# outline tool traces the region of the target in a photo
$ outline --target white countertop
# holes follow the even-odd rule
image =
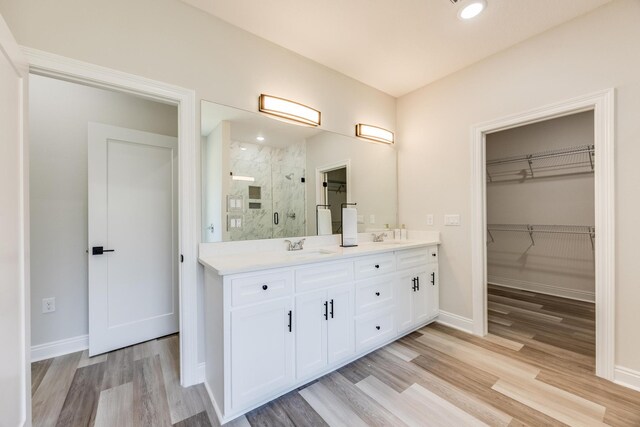
[[[345,248],[335,245],[308,248],[300,251],[284,251],[251,252],[229,255],[208,255],[199,257],[199,262],[206,268],[214,271],[221,275],[235,274],[267,269],[293,266],[328,261],[337,261],[354,257],[394,251],[435,245],[440,243],[439,239],[415,240],[399,241],[389,240],[382,242],[362,242],[358,246]]]

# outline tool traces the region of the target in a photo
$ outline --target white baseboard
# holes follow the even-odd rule
[[[439,314],[436,320],[437,322],[450,327],[472,334],[473,332],[473,320],[455,314],[440,310]]]
[[[627,368],[616,365],[614,373],[614,382],[618,384],[635,390],[640,391],[640,372]]]
[[[198,364],[197,373],[197,379],[199,383],[204,383],[206,378],[206,371],[205,366],[206,368],[206,362],[202,362]]]
[[[52,342],[36,345],[31,347],[31,362],[34,362],[60,356],[71,353],[88,349],[89,339],[88,334],[74,337]]]
[[[571,299],[589,302],[595,302],[595,292],[576,290],[545,284],[514,279],[493,276],[489,275],[488,278],[488,283],[500,286],[535,292],[543,294],[561,297]]]

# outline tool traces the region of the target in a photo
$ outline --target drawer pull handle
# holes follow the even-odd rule
[[[292,312],[293,311],[289,310],[288,315],[288,328],[289,332],[292,332]]]
[[[435,272],[432,272],[431,275],[431,283],[434,287],[435,285]]]
[[[376,297],[377,296],[380,296],[380,292],[375,292]]]
[[[262,284],[262,289],[265,290],[269,289],[268,288],[268,285],[264,284],[263,286]]]
[[[436,253],[432,253],[432,256],[435,257],[438,255]]]
[[[334,318],[334,302],[333,298],[330,302],[330,314],[331,318]]]
[[[379,330],[380,330],[381,327],[380,326],[376,326],[376,329]]]
[[[326,300],[324,303],[324,308],[325,310],[324,314],[325,320],[328,320],[328,303]]]
[[[417,291],[421,290],[419,288],[420,283],[419,282],[419,277],[420,276],[416,277],[416,289]]]
[[[413,285],[412,288],[415,293],[417,290],[417,286],[416,284],[417,278],[416,277],[412,278],[412,280]]]
[[[378,265],[377,263],[375,266],[376,269],[379,269],[380,267],[379,263]]]

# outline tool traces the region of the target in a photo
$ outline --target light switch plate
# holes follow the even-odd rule
[[[428,214],[427,217],[427,225],[434,225],[434,215],[432,214]]]
[[[369,220],[370,224],[375,224],[375,216],[374,214],[370,214]]]
[[[458,214],[446,214],[444,217],[444,225],[447,226],[460,226],[461,224],[460,219],[460,215]]]

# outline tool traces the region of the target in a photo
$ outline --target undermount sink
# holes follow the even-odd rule
[[[286,253],[286,257],[297,258],[317,257],[333,255],[337,253],[332,251],[324,249],[311,249],[307,250],[295,251],[290,251]]]
[[[391,245],[389,246],[395,245],[399,245],[408,243],[408,241],[404,240],[405,241],[387,240],[389,241],[375,242],[368,242],[372,245]]]

